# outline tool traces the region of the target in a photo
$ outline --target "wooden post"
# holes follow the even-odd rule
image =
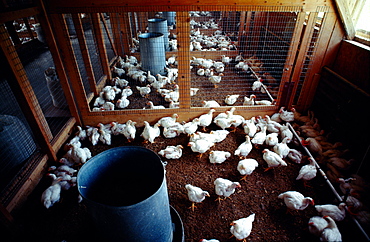
[[[189,36],[190,26],[190,20],[187,12],[177,12],[177,28],[179,32],[177,33],[178,49],[178,58],[177,56],[179,73],[178,74],[178,83],[180,90],[180,108],[189,109],[191,106],[191,100],[190,93],[191,81],[189,61],[190,59],[190,40]]]
[[[300,12],[299,14],[298,12],[297,20],[295,26],[295,30],[291,40],[289,49],[288,53],[291,53],[286,60],[284,67],[280,85],[279,90],[283,90],[283,88],[286,82],[290,82],[291,81],[290,77],[294,68],[294,66],[296,58],[296,53],[298,49],[299,44],[301,35],[303,30],[306,13],[304,12]],[[279,92],[277,99],[277,106],[281,106],[281,104],[286,101],[284,100],[283,102],[282,97],[282,92]]]
[[[112,49],[114,53],[115,56],[117,56],[117,51],[115,47],[114,42],[111,35],[110,31],[107,26],[107,24],[104,17],[103,13],[100,13],[100,18],[103,24],[104,28],[105,32],[106,31],[108,39],[112,47]]]
[[[82,114],[81,117],[84,118],[83,112],[89,109],[87,97],[78,66],[74,53],[71,42],[69,38],[68,30],[66,25],[65,20],[62,14],[52,14],[51,16],[52,22],[54,26],[55,34],[56,39],[60,39],[61,40],[58,44],[61,56],[64,61],[65,70],[67,71],[69,76],[76,101],[79,108]],[[83,118],[82,122],[83,123]]]
[[[99,94],[96,86],[95,76],[93,71],[90,57],[82,25],[81,19],[79,15],[80,14],[72,14],[72,18],[75,28],[76,33],[78,40],[82,57],[87,74],[87,76],[90,86],[91,91],[96,95],[98,95]]]
[[[122,25],[119,18],[120,18],[120,14],[118,13],[111,13],[110,16],[110,20],[112,28],[113,38],[113,45],[114,45],[117,52],[116,55],[123,57],[124,53],[122,46],[121,36],[120,31],[121,27],[119,26]]]
[[[108,80],[111,80],[112,78],[111,70],[110,70],[108,57],[107,54],[105,45],[104,38],[101,27],[99,15],[98,13],[91,13],[91,18],[94,32],[94,36],[96,41],[99,54],[100,61],[103,69],[103,73],[106,75]]]

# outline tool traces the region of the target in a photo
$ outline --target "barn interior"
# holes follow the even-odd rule
[[[11,235],[14,241],[34,240],[37,236],[40,241],[95,241],[97,237],[83,201],[79,204],[73,200],[78,193],[77,186],[61,193],[65,198],[50,208],[45,208],[40,201],[41,195],[50,184],[50,167],[60,165],[59,161],[71,149],[69,145],[81,127],[85,130],[114,122],[121,124],[134,121],[138,130],[133,141],[113,136],[110,144],[100,141],[94,146],[88,139],[80,143],[91,151],[93,157],[104,151],[121,146],[143,146],[157,153],[168,145],[182,144],[188,160],[180,164],[168,159],[166,167],[171,210],[181,220],[182,232],[172,241],[196,241],[218,235],[220,241],[232,241],[229,224],[236,218],[218,218],[225,224],[211,225],[202,220],[213,221],[208,217],[196,217],[203,213],[215,215],[199,205],[195,213],[181,207],[188,207],[185,184],[193,182],[192,177],[203,172],[214,172],[205,181],[213,184],[213,178],[222,175],[235,179],[240,177],[234,172],[226,173],[227,166],[209,164],[208,159],[196,157],[187,146],[190,138],[184,133],[171,140],[163,135],[154,142],[144,143],[141,134],[147,121],[152,127],[160,118],[178,114],[177,122],[188,123],[213,109],[213,116],[235,109],[234,113],[246,119],[294,110],[302,116],[311,117],[311,124],[316,124],[318,134],[306,137],[325,136],[329,150],[342,151],[342,163],[328,162],[334,155],[324,159],[302,145],[298,147],[306,156],[316,160],[318,172],[311,188],[291,186],[291,189],[305,189],[323,203],[332,203],[354,194],[342,192],[337,178],[347,179],[358,191],[356,195],[363,206],[356,213],[346,212],[346,223],[338,224],[344,241],[349,240],[356,234],[356,241],[369,241],[370,205],[368,180],[370,131],[367,127],[370,101],[370,60],[369,31],[354,29],[362,14],[369,6],[369,0],[262,1],[238,0],[233,2],[223,1],[114,1],[90,0],[79,1],[5,0],[0,3],[1,70],[0,87],[0,210],[2,231]],[[307,212],[306,216],[296,220],[298,214],[276,223],[298,224],[294,229],[306,232],[277,233],[275,229],[287,230],[277,226],[267,231],[276,235],[275,241],[320,241],[306,230],[308,220],[312,213]],[[245,133],[242,124],[219,149],[236,149],[244,140]],[[233,198],[234,208],[227,208],[213,203],[207,208],[247,217],[253,210],[242,213],[238,208],[246,205]],[[250,241],[265,241],[269,239],[260,231],[252,231]],[[289,127],[299,135],[305,122],[298,122],[297,116]],[[268,210],[277,217],[284,217],[277,200]],[[271,185],[271,191],[265,187],[266,197],[277,197],[279,189]],[[261,228],[268,229],[267,219],[255,212]],[[266,173],[262,172],[249,180],[248,185],[256,184]],[[110,87],[118,87],[119,91],[107,99],[106,92]],[[262,167],[262,152],[254,150],[250,157],[255,154]],[[301,165],[291,164],[290,173],[298,172]],[[240,158],[234,155],[230,168],[236,166]],[[220,129],[214,122],[207,130]],[[273,177],[279,180],[278,172],[274,170]],[[120,94],[128,90],[133,92],[129,95]],[[288,177],[295,181],[295,174]],[[247,195],[245,190],[238,195]],[[189,177],[183,171],[192,173]],[[60,222],[49,222],[54,219]]]

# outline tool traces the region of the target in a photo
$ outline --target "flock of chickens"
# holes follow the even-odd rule
[[[301,165],[305,157],[298,149],[292,148],[302,144],[314,155],[315,159],[324,160],[325,152],[334,151],[337,144],[330,145],[328,141],[323,140],[322,133],[317,129],[318,123],[311,112],[309,116],[300,115],[294,108],[289,111],[282,107],[279,112],[271,116],[246,118],[241,115],[234,114],[235,106],[229,110],[214,116],[215,109],[210,108],[209,112],[201,115],[188,122],[177,122],[178,117],[176,113],[168,117],[162,117],[154,125],[144,121],[144,128],[139,135],[146,143],[155,143],[155,139],[161,135],[166,138],[174,138],[180,135],[186,135],[190,138],[187,146],[200,157],[208,151],[210,163],[222,163],[232,156],[239,156],[240,160],[236,168],[239,172],[242,180],[246,180],[259,165],[256,160],[248,156],[252,149],[260,150],[263,158],[266,163],[265,171],[288,165],[288,160]],[[81,141],[89,140],[92,145],[101,144],[110,145],[112,136],[123,135],[129,142],[138,138],[136,122],[129,120],[125,123],[112,122],[108,124],[98,124],[96,128],[88,126],[84,129],[78,126],[78,130],[75,135],[66,145],[67,152],[60,160],[61,165],[50,167],[48,175],[53,180],[51,185],[43,192],[41,200],[45,207],[49,208],[59,201],[62,190],[67,190],[76,185],[76,175],[80,166],[87,162],[91,157],[90,149],[81,147]],[[342,182],[340,187],[344,189],[343,194],[348,195],[347,203],[319,205],[315,206],[319,216],[312,217],[308,223],[310,232],[320,237],[322,241],[341,241],[341,235],[335,223],[342,221],[346,215],[346,210],[353,215],[357,215],[363,210],[361,201],[354,196],[362,191],[351,183],[356,179],[349,179],[337,178]],[[227,135],[240,126],[245,132],[245,141],[232,153],[220,150],[211,150],[215,143],[224,141]],[[289,210],[302,210],[315,203],[312,198],[306,197],[297,191],[287,191],[276,197],[283,200]],[[259,217],[257,213],[232,222],[230,230],[233,236],[240,240],[247,238],[251,232],[254,219]],[[220,202],[229,197],[240,187],[240,183],[220,177],[214,181],[215,191]],[[204,201],[211,194],[192,184],[185,184],[188,196],[192,204],[191,208],[194,212],[196,204]],[[296,179],[303,179],[305,184],[316,176],[317,168],[312,159],[308,157],[309,163],[302,166]],[[180,159],[182,155],[183,145],[168,146],[157,153],[167,159]],[[302,135],[301,141],[296,140],[288,124],[293,123],[297,133]],[[203,131],[213,123],[220,128],[207,133]],[[314,129],[318,134],[313,137]],[[297,127],[297,123],[304,124]],[[80,195],[78,201],[82,201]],[[328,149],[329,145],[332,149]]]
[[[236,168],[241,176],[241,180],[246,180],[259,166],[257,160],[249,156],[252,149],[259,150],[266,164],[263,172],[280,167],[288,166],[290,162],[300,164],[304,163],[307,156],[301,153],[297,147],[305,146],[314,158],[308,157],[308,164],[303,164],[295,180],[303,180],[305,187],[317,175],[317,166],[315,160],[326,168],[326,174],[332,183],[338,182],[343,201],[333,204],[315,205],[314,200],[297,191],[286,191],[276,197],[285,203],[288,211],[303,210],[312,204],[319,214],[309,219],[308,230],[322,241],[342,241],[341,235],[336,223],[342,221],[348,212],[364,223],[368,223],[370,214],[361,201],[361,196],[365,191],[364,180],[360,177],[344,179],[341,171],[347,171],[354,160],[343,158],[348,150],[341,149],[341,143],[330,143],[325,135],[313,113],[309,111],[307,116],[302,115],[293,108],[289,111],[282,107],[278,113],[246,119],[241,115],[234,114],[236,108],[214,115],[219,104],[212,101],[204,101],[204,107],[209,107],[210,111],[188,122],[177,122],[179,116],[175,113],[168,117],[162,117],[154,124],[144,121],[143,131],[137,135],[136,121],[129,120],[125,123],[112,122],[107,124],[99,123],[96,128],[88,126],[84,129],[78,125],[76,134],[66,145],[66,154],[60,160],[60,166],[50,166],[48,176],[52,179],[52,183],[42,194],[41,201],[45,207],[49,208],[59,201],[62,190],[68,190],[75,185],[78,168],[92,157],[90,149],[82,146],[81,141],[88,140],[93,145],[99,144],[111,145],[112,136],[123,136],[130,142],[140,137],[145,143],[155,143],[156,138],[162,136],[169,139],[184,135],[190,137],[187,146],[200,157],[208,152],[210,163],[221,164],[233,155],[241,158]],[[178,107],[179,92],[176,80],[178,72],[174,55],[167,60],[167,76],[155,75],[142,71],[136,57],[126,55],[125,59],[119,58],[117,67],[113,68],[116,77],[111,80],[111,85],[105,87],[93,103],[93,111],[100,111],[127,108],[130,103],[128,97],[134,93],[125,77],[129,77],[143,85],[135,87],[142,97],[146,97],[154,88],[172,108]],[[207,76],[216,89],[221,80],[223,69],[230,62],[230,58],[222,55],[222,61],[218,62],[194,57],[191,61],[191,66],[197,68],[196,73],[200,76]],[[258,219],[258,214],[253,213],[246,217],[231,222],[230,233],[238,240],[245,240],[252,233],[254,219]],[[220,150],[212,150],[215,144],[222,141],[237,128],[242,128],[245,133],[245,140],[233,153]],[[209,48],[225,44],[224,48],[230,49],[230,41],[220,35],[214,40],[207,39],[195,27],[192,32],[192,48],[200,51],[205,44]],[[220,202],[233,195],[237,189],[241,187],[239,181],[233,181],[220,177],[214,180],[214,190]],[[197,203],[204,202],[211,193],[193,184],[184,184],[193,212]],[[185,144],[178,145],[165,147],[157,153],[166,159],[181,159]],[[243,105],[271,105],[272,101],[266,100],[257,101],[255,94],[245,98]],[[257,77],[252,86],[253,91],[264,91],[261,79]],[[246,71],[249,65],[237,56],[241,60],[235,60],[237,64],[235,68]],[[233,105],[238,95],[230,95],[225,98],[225,104]],[[151,100],[146,104],[152,109],[165,108],[161,105],[155,106]],[[215,124],[220,129],[204,132],[211,124]],[[165,85],[171,85],[174,89],[164,89]],[[191,92],[194,96],[198,90],[193,88]],[[203,239],[204,242],[209,241],[218,242],[216,239],[209,240]],[[294,133],[298,134],[301,140],[296,139]],[[206,73],[212,69],[215,73]],[[83,201],[79,195],[78,202]],[[202,42],[202,45],[195,44]]]

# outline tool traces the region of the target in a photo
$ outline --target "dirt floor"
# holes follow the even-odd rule
[[[142,146],[157,152],[169,145],[183,144],[184,148],[182,157],[178,160],[161,159],[168,162],[166,175],[170,203],[180,215],[184,227],[185,241],[197,242],[201,239],[217,239],[221,241],[236,241],[235,237],[231,238],[230,225],[231,221],[256,213],[252,231],[246,241],[320,241],[309,233],[307,225],[309,218],[318,214],[312,205],[306,209],[292,214],[288,213],[282,200],[276,198],[280,193],[291,190],[299,191],[306,196],[312,197],[316,204],[333,203],[334,196],[323,178],[319,175],[309,182],[310,187],[304,187],[302,181],[296,181],[296,177],[302,165],[307,164],[307,160],[301,164],[293,163],[287,160],[288,166],[278,168],[264,172],[267,166],[262,157],[262,149],[254,148],[248,157],[257,159],[259,166],[245,181],[240,181],[241,188],[228,199],[218,202],[213,183],[216,178],[220,177],[235,181],[239,181],[241,177],[236,168],[240,158],[233,155],[221,164],[213,164],[209,162],[209,151],[200,158],[187,145],[189,137],[183,134],[176,138],[168,139],[161,137],[156,138],[154,144],[143,144],[143,140],[139,135],[143,128],[138,128],[135,141],[130,143],[122,136],[113,136],[111,146],[99,144],[93,147],[88,141],[83,142],[83,147],[88,147],[94,155],[110,148],[129,145]],[[62,193],[62,200],[49,209],[44,208],[40,201],[41,193],[51,184],[49,178],[45,177],[31,195],[21,210],[15,212],[15,216],[17,222],[12,241],[104,241],[97,233],[83,202],[77,203],[78,192],[76,186]],[[221,150],[228,151],[233,154],[235,150],[245,139],[244,131],[240,126],[236,132],[230,132],[225,140],[215,145],[211,150]],[[186,190],[184,186],[189,183],[198,186],[209,192],[210,196],[197,206],[194,212],[189,209],[192,203],[188,200]],[[338,222],[344,241],[365,241],[351,219],[347,217],[344,221]],[[218,128],[213,124],[207,128],[207,133]]]

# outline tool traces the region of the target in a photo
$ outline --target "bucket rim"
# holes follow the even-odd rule
[[[160,191],[163,186],[167,186],[166,177],[165,175],[166,173],[164,165],[161,159],[157,153],[147,148],[139,146],[121,146],[119,147],[111,148],[100,153],[96,155],[89,160],[84,164],[81,167],[77,174],[77,189],[79,193],[79,194],[83,199],[84,200],[88,200],[89,202],[103,206],[107,208],[122,209],[131,209],[137,206],[139,206],[160,192]],[[91,199],[86,197],[82,194],[81,189],[84,189],[85,187],[79,184],[80,177],[83,170],[90,165],[95,162],[96,159],[103,155],[109,151],[114,150],[121,149],[123,148],[137,148],[142,150],[149,151],[158,158],[162,165],[163,177],[161,184],[155,192],[141,201],[134,204],[129,205],[121,206],[108,205]]]
[[[153,23],[164,22],[168,20],[165,18],[152,18],[147,20],[149,21],[147,22]]]
[[[141,39],[157,38],[163,37],[164,35],[164,34],[157,32],[150,32],[146,33],[143,33],[138,36],[140,40]]]

